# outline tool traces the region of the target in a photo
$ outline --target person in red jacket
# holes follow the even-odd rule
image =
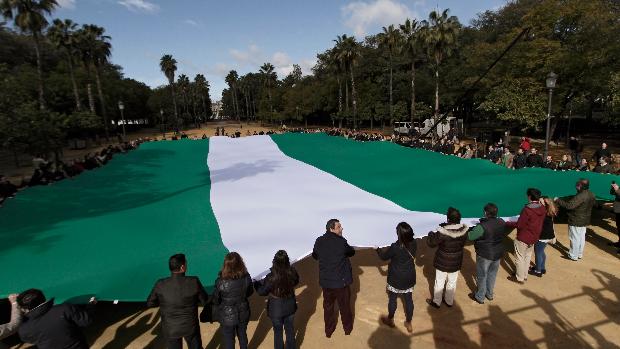
[[[531,148],[531,144],[529,138],[525,137],[522,137],[520,147],[526,154],[529,153],[529,152]]]
[[[535,188],[530,188],[526,191],[529,202],[522,210],[519,218],[517,222],[507,222],[506,225],[509,228],[517,228],[517,236],[514,241],[516,274],[507,278],[510,280],[522,284],[526,281],[528,273],[529,266],[535,243],[539,240],[543,224],[546,214],[546,210],[545,206],[540,204],[541,192]]]

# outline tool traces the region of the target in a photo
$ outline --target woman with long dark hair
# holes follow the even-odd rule
[[[299,277],[297,272],[291,264],[287,253],[283,250],[279,250],[275,255],[273,259],[272,267],[269,274],[261,281],[255,281],[254,286],[258,294],[262,296],[268,296],[267,309],[268,315],[272,322],[274,330],[274,349],[296,349],[294,322],[294,317],[297,307],[294,289],[299,282]],[[283,337],[283,328],[286,333],[286,347],[284,346]]]
[[[547,272],[545,266],[546,258],[545,247],[550,243],[554,243],[556,239],[554,229],[554,220],[558,213],[558,209],[553,200],[547,197],[542,197],[540,200],[541,204],[545,205],[547,212],[542,227],[540,238],[535,244],[534,248],[535,256],[535,266],[529,269],[528,274],[540,277]]]
[[[397,299],[400,294],[404,299],[406,319],[404,325],[409,333],[413,332],[411,323],[414,307],[412,295],[416,280],[415,262],[415,257],[417,246],[411,226],[407,222],[402,222],[397,225],[396,230],[398,240],[384,250],[377,248],[377,253],[382,260],[390,260],[388,271],[387,283],[388,303],[388,316],[382,316],[381,321],[386,325],[390,327],[395,327],[394,320],[394,316],[397,306]]]
[[[252,281],[241,256],[236,252],[230,252],[225,256],[222,268],[215,282],[215,288],[213,296],[213,303],[218,305],[218,313],[224,341],[224,348],[229,349],[235,349],[235,336],[238,337],[240,349],[246,349],[248,344],[247,331],[247,327],[250,317],[250,309],[248,301],[248,297],[254,292]]]

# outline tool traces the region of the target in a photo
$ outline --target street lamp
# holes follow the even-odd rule
[[[119,101],[118,103],[118,107],[121,113],[122,123],[123,135],[123,139],[127,138],[126,137],[125,121],[124,114],[124,105],[122,101]]]
[[[546,82],[546,86],[549,91],[548,106],[548,110],[546,130],[545,146],[544,159],[546,159],[548,154],[548,150],[550,138],[550,121],[552,102],[552,96],[553,90],[556,86],[557,77],[558,77],[555,73],[551,72],[547,75]]]

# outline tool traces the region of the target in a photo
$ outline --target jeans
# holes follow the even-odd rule
[[[479,302],[483,302],[485,297],[489,299],[493,299],[493,291],[501,259],[495,261],[489,260],[477,255],[476,262],[476,267],[477,292],[475,293],[475,297]]]
[[[201,336],[198,329],[197,332],[190,336],[184,338],[186,342],[189,349],[202,349],[202,345]],[[168,339],[168,349],[182,349],[182,338],[175,338],[173,339]]]
[[[294,322],[294,317],[295,313],[285,317],[272,319],[272,323],[274,331],[274,348],[277,349],[295,349],[296,347],[295,337]],[[286,347],[284,346],[283,337],[283,332],[287,333],[286,334]]]
[[[547,243],[545,242],[537,241],[534,248],[535,250],[535,271],[539,273],[545,272],[546,271],[545,266],[546,258],[545,249],[547,245]]]
[[[248,343],[247,331],[247,327],[248,323],[241,323],[235,326],[221,326],[224,342],[224,349],[235,349],[235,335],[238,337],[240,349],[247,349]]]
[[[585,245],[585,241],[586,227],[568,226],[568,229],[570,241],[570,245],[569,258],[573,260],[577,260],[583,257],[583,254]]]
[[[413,316],[414,306],[413,302],[412,293],[408,292],[402,294],[404,299],[406,320],[407,322],[411,322]],[[394,316],[397,307],[397,299],[399,294],[388,291],[388,317],[393,320]]]
[[[450,273],[436,270],[435,282],[434,287],[434,293],[433,302],[437,305],[441,305],[444,294],[444,288],[445,290],[445,302],[450,306],[452,306],[454,302],[454,296],[458,278],[459,274],[459,271],[454,272]]]
[[[345,334],[350,334],[353,328],[353,317],[350,302],[350,286],[347,285],[343,288],[333,289],[323,288],[323,294],[324,298],[323,302],[325,329],[325,333],[328,338],[332,335],[336,328],[337,322],[337,315],[334,308],[336,301],[340,310],[341,319]]]

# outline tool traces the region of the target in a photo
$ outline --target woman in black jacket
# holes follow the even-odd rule
[[[247,331],[247,327],[250,317],[250,310],[248,298],[254,291],[252,280],[249,274],[241,256],[235,252],[230,252],[225,256],[223,266],[215,283],[215,288],[213,296],[213,303],[218,305],[218,318],[221,326],[224,342],[224,348],[229,349],[235,349],[235,335],[238,337],[240,349],[246,349],[248,344]]]
[[[390,245],[386,250],[376,249],[377,253],[382,260],[391,260],[388,269],[387,288],[389,300],[388,305],[388,317],[382,316],[381,321],[389,327],[395,327],[393,318],[397,307],[397,298],[399,294],[404,296],[406,320],[404,324],[409,333],[413,333],[411,322],[414,308],[412,294],[416,281],[416,274],[415,270],[414,257],[416,253],[417,246],[411,226],[405,222],[402,222],[397,225],[396,229],[398,240]]]
[[[535,256],[535,266],[531,268],[528,273],[540,277],[546,273],[545,265],[546,259],[545,248],[548,243],[555,243],[554,224],[554,219],[558,214],[558,209],[553,200],[547,197],[540,198],[541,204],[544,204],[547,210],[547,214],[544,220],[541,233],[539,240],[535,244],[534,248]]]
[[[297,309],[295,294],[295,287],[299,282],[299,277],[295,268],[290,265],[290,260],[285,250],[279,250],[274,257],[270,273],[261,281],[255,281],[254,286],[258,294],[262,296],[268,296],[267,308],[268,314],[272,322],[274,330],[274,348],[279,349],[284,348],[283,335],[283,326],[286,333],[286,349],[296,349],[294,322],[294,316]]]

